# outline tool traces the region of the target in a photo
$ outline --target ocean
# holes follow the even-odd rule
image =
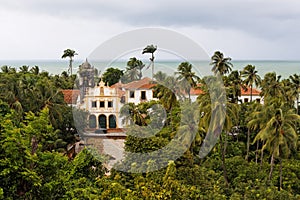
[[[246,65],[250,64],[255,66],[259,74],[262,78],[268,72],[276,72],[277,75],[281,75],[283,78],[287,78],[291,75],[296,73],[300,75],[300,61],[273,61],[251,60],[240,60],[236,61],[232,61],[233,66],[233,70],[242,70]],[[67,59],[63,60],[0,60],[0,66],[6,65],[17,68],[26,65],[30,67],[39,66],[41,71],[47,71],[51,74],[60,74],[64,71],[67,71],[69,63]],[[177,60],[179,61],[171,60],[173,61],[163,60],[156,60],[155,63],[155,72],[162,71],[168,74],[171,74],[177,70],[177,66],[183,61]],[[125,69],[127,60],[118,60],[113,62],[100,62],[98,61],[90,63],[96,68],[103,73],[107,67],[117,67],[121,69]],[[211,66],[209,66],[209,61],[199,61],[195,62],[191,62],[193,65],[197,75],[201,75],[199,76],[202,77],[210,74]],[[85,60],[77,60],[75,59],[73,63],[73,71],[74,73],[78,70],[80,63],[81,65]],[[150,64],[148,60],[143,61],[145,64],[144,72],[144,76],[151,76],[151,69],[146,69]]]

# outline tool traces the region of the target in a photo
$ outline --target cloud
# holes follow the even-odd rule
[[[63,48],[69,46],[79,46],[86,53],[91,46],[97,46],[91,40],[102,42],[114,35],[134,28],[152,26],[170,28],[174,30],[181,30],[185,33],[190,35],[198,41],[207,45],[211,52],[215,48],[225,49],[239,57],[245,51],[250,53],[252,57],[259,56],[273,57],[280,55],[286,58],[298,58],[295,52],[300,44],[298,37],[300,33],[300,2],[296,0],[242,0],[222,0],[200,1],[193,0],[177,1],[172,0],[152,1],[131,0],[126,2],[115,0],[108,1],[100,0],[87,0],[83,1],[69,0],[54,0],[50,1],[36,0],[12,0],[1,2],[0,19],[2,30],[8,30],[1,34],[0,42],[7,47],[15,48],[19,54],[24,51],[25,47],[17,48],[19,44],[31,48],[41,49],[42,44],[51,48]],[[13,50],[9,48],[8,52],[0,54],[5,57],[12,57]],[[53,51],[58,51],[53,49],[49,54],[53,56]],[[31,56],[35,50],[29,50]],[[24,56],[29,56],[28,52],[24,52]],[[205,41],[201,41],[202,37],[206,37]]]
[[[38,13],[44,15],[49,15],[61,18],[82,18],[92,20],[110,19],[134,26],[178,26],[182,27],[193,26],[198,26],[202,28],[214,29],[218,30],[225,29],[241,30],[258,37],[271,38],[282,37],[287,34],[294,35],[300,33],[300,28],[296,27],[300,20],[300,2],[295,0],[288,0],[284,1],[276,0],[267,0],[263,1],[259,0],[229,0],[225,1],[219,0],[203,1],[185,0],[184,2],[171,0],[157,1],[144,1],[134,0],[125,2],[114,0],[109,1],[89,0],[84,1],[58,0],[47,1],[35,0],[20,1],[12,0],[5,6],[15,9],[19,9],[24,11]]]

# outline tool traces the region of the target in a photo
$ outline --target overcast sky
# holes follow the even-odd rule
[[[77,58],[81,59],[87,57],[98,45],[114,36],[126,31],[147,27],[160,27],[170,29],[186,35],[199,44],[211,55],[216,49],[224,52],[225,56],[229,56],[236,60],[241,59],[253,59],[268,60],[272,59],[283,60],[300,60],[300,0],[220,0],[198,1],[186,0],[182,1],[170,0],[156,0],[151,1],[137,0],[118,1],[114,0],[86,0],[82,1],[70,0],[0,0],[0,60],[19,59],[60,59],[64,49],[69,48],[76,50],[79,54]]]

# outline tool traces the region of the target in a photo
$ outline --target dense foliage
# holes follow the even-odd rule
[[[160,83],[154,89],[159,101],[144,102],[138,105],[126,104],[122,109],[131,111],[125,120],[130,120],[134,128],[129,127],[125,147],[127,152],[150,152],[166,146],[178,133],[183,135],[195,131],[195,138],[183,155],[175,160],[142,160],[140,165],[131,165],[132,157],[126,156],[124,162],[118,164],[128,166],[128,172],[140,168],[149,169],[144,173],[132,173],[113,170],[107,175],[103,164],[105,159],[92,148],[84,148],[74,159],[69,159],[66,154],[67,146],[76,142],[74,122],[71,109],[63,100],[61,89],[71,89],[74,85],[75,76],[70,76],[66,73],[54,76],[44,72],[40,72],[38,67],[29,69],[26,65],[19,70],[4,66],[0,75],[0,199],[146,199],[300,199],[300,163],[299,128],[300,120],[298,108],[295,107],[295,100],[299,101],[299,75],[294,75],[287,79],[282,80],[274,73],[267,73],[264,78],[259,78],[254,66],[247,66],[243,72],[231,71],[230,58],[224,58],[223,53],[217,52],[212,58],[213,72],[222,75],[226,94],[226,107],[225,120],[219,140],[206,157],[200,159],[198,153],[208,131],[212,113],[210,98],[215,98],[206,91],[212,90],[206,84],[215,77],[206,77],[201,80],[192,72],[192,66],[188,63],[182,63],[174,76],[168,76],[160,72],[155,77],[161,77]],[[238,101],[241,87],[247,85],[251,88],[260,87],[264,96],[264,105],[254,101],[243,103]],[[180,88],[174,83],[186,79],[194,87],[199,87],[206,92],[199,95],[196,103],[190,103],[190,95],[186,87]],[[166,109],[164,124],[155,117],[161,114],[152,115],[147,111],[157,103]],[[157,133],[153,137],[145,138],[135,137],[134,133],[138,132],[138,128],[151,127],[151,131],[145,128],[144,134]],[[188,92],[187,97],[176,98],[174,91]],[[198,112],[200,117],[198,121],[189,117],[188,112]],[[152,171],[160,163],[166,163],[166,167]],[[192,130],[188,123],[196,123],[197,130]],[[190,107],[185,108],[185,102],[189,103]],[[185,109],[187,113],[180,114]],[[217,108],[221,105],[212,105]]]

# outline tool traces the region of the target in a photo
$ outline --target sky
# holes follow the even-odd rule
[[[300,0],[211,0],[207,1],[195,0],[178,1],[174,0],[155,0],[151,1],[139,0],[130,0],[124,1],[112,0],[108,1],[100,0],[86,0],[82,1],[72,0],[0,0],[0,60],[60,59],[64,49],[70,48],[78,52],[77,59],[83,59],[102,43],[119,34],[136,29],[149,27],[164,28],[183,34],[196,42],[211,56],[217,49],[235,60],[300,60]]]

